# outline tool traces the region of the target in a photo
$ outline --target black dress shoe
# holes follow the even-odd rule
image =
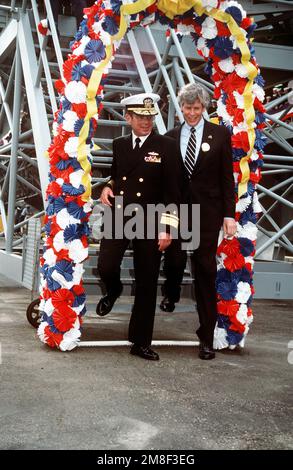
[[[159,355],[150,348],[150,346],[148,346],[144,347],[136,344],[133,344],[130,350],[130,354],[135,355],[148,360],[151,360],[155,361],[159,360]]]
[[[203,360],[210,360],[215,358],[215,353],[213,349],[210,346],[203,342],[200,342],[199,349],[199,358]]]
[[[175,303],[168,298],[169,297],[164,297],[160,304],[160,309],[165,312],[173,312],[175,308]]]
[[[112,309],[117,297],[113,297],[108,295],[104,295],[100,300],[97,305],[96,310],[97,315],[102,316],[104,316],[108,314]]]

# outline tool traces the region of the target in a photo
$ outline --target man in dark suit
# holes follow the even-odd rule
[[[219,231],[223,226],[224,235],[230,237],[236,233],[235,212],[235,199],[232,158],[231,137],[229,131],[224,127],[210,123],[202,117],[209,104],[209,97],[206,91],[197,84],[188,84],[181,89],[178,97],[185,121],[182,125],[171,130],[165,134],[176,140],[177,152],[181,170],[179,178],[182,190],[182,197],[181,202],[191,205],[200,204],[200,246],[194,250],[191,258],[197,307],[199,316],[200,326],[197,331],[200,341],[199,358],[204,359],[213,359],[215,354],[212,348],[214,331],[217,315],[215,279],[216,281],[216,254]],[[186,252],[180,248],[180,240],[176,240],[166,252],[164,268],[166,276],[166,281],[162,290],[164,297],[160,305],[161,309],[165,311],[173,311],[180,296],[180,285],[182,281],[186,260]]]
[[[126,106],[126,119],[132,129],[132,134],[113,140],[113,161],[111,171],[111,179],[101,193],[101,202],[107,206],[112,206],[112,218],[117,233],[119,221],[123,228],[122,238],[103,237],[101,244],[98,265],[98,271],[108,293],[101,298],[97,306],[97,314],[103,316],[110,312],[116,300],[123,290],[120,278],[120,266],[124,253],[128,246],[132,235],[126,232],[132,213],[142,214],[137,224],[138,231],[143,230],[143,237],[135,236],[132,241],[135,278],[135,297],[129,327],[129,341],[133,343],[130,353],[150,360],[158,360],[159,356],[151,348],[156,302],[156,295],[161,253],[171,244],[171,227],[178,228],[178,206],[180,194],[176,169],[178,162],[173,151],[173,139],[156,134],[153,130],[153,119],[157,112],[154,105],[161,97],[151,93],[145,93],[125,98],[120,102]],[[161,203],[165,206],[174,204],[172,209],[163,209],[152,237],[146,232],[154,222],[154,217],[146,214],[150,207]],[[132,208],[127,216],[122,207],[130,208],[132,204]]]

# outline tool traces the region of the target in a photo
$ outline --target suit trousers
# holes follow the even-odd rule
[[[215,232],[207,232],[201,233],[200,244],[199,248],[192,253],[191,259],[191,263],[194,279],[195,294],[200,326],[197,332],[199,339],[212,347],[213,343],[214,331],[217,319],[217,307],[216,282],[217,267],[216,264],[216,255],[219,231]]]
[[[184,274],[187,258],[187,252],[181,249],[181,239],[174,239],[170,245],[165,252],[164,257],[164,263],[163,268],[166,279],[162,287],[162,294],[167,297],[170,301],[174,302],[178,302],[180,298],[181,286]]]
[[[160,265],[161,253],[158,249],[158,239],[132,239],[133,249],[133,256],[135,280],[135,296],[129,326],[128,338],[130,342],[143,346],[147,346],[151,344],[152,338],[156,305],[157,287]],[[130,242],[127,238],[122,239],[102,239],[101,244],[98,262],[98,269],[101,279],[105,286],[108,294],[114,297],[118,297],[122,291],[122,285],[120,277],[121,263],[125,252]]]

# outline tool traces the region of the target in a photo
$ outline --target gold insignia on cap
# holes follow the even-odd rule
[[[144,105],[144,107],[147,109],[151,109],[153,106],[153,99],[149,97],[147,99],[146,97],[143,101]]]

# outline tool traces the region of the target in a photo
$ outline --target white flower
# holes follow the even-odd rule
[[[209,48],[207,46],[205,39],[202,37],[200,37],[197,42],[197,47],[202,53],[205,57],[208,57],[209,55]]]
[[[80,41],[80,45],[73,51],[73,55],[80,56],[78,55],[83,55],[85,50],[86,45],[90,42],[91,38],[88,36],[83,36]]]
[[[235,295],[235,300],[240,303],[246,303],[248,300],[251,294],[251,289],[250,284],[246,282],[240,281],[237,286],[238,290],[236,296]]]
[[[66,98],[72,103],[80,104],[81,103],[85,103],[86,99],[87,88],[86,86],[83,82],[79,81],[70,81],[65,87],[64,93]]]
[[[251,196],[248,196],[244,198],[240,198],[236,204],[236,212],[238,212],[243,213],[251,203]]]
[[[73,277],[74,283],[75,285],[79,285],[82,278],[82,276],[84,272],[83,264],[80,264],[78,263],[74,266],[73,271]]]
[[[66,280],[63,275],[55,270],[52,273],[51,277],[60,284],[62,288],[64,288],[68,289],[68,290],[72,288],[74,284],[73,280],[71,281],[66,281]]]
[[[59,186],[60,186],[61,188],[64,183],[64,179],[62,178],[57,178],[56,181]]]
[[[68,225],[72,224],[76,224],[80,223],[80,220],[75,218],[69,214],[66,208],[63,209],[57,213],[56,217],[56,221],[57,223],[61,229],[65,229]]]
[[[227,1],[220,3],[220,8],[221,10],[225,10],[229,7],[234,6],[238,8],[241,12],[242,16],[242,18],[246,18],[246,13],[242,6],[241,6],[239,2],[231,0],[232,1]]]
[[[227,347],[228,347],[227,334],[225,328],[220,328],[216,325],[214,332],[213,348],[216,349],[223,349]]]
[[[244,78],[248,77],[248,71],[247,67],[242,64],[237,64],[235,67],[236,72],[239,77]]]
[[[70,174],[69,177],[70,182],[75,188],[79,188],[80,184],[81,184],[82,178],[84,174],[84,172],[81,168],[80,170],[75,171]]]
[[[243,109],[244,109],[245,105],[244,107],[244,96],[238,93],[237,91],[233,91],[233,96],[235,97],[236,103],[238,108]]]
[[[57,256],[55,254],[53,249],[51,248],[49,249],[48,249],[44,252],[43,257],[47,265],[51,266],[50,267],[56,264]]]
[[[223,120],[225,124],[227,124],[231,126],[233,126],[233,119],[228,113],[225,105],[220,99],[217,103],[217,112],[218,116],[222,117]]]
[[[51,316],[54,310],[54,307],[52,303],[52,299],[50,298],[44,302],[44,305],[43,305],[41,310],[45,312],[48,316]]]
[[[70,137],[65,144],[64,149],[65,152],[72,158],[76,158],[78,149],[79,139],[78,137]]]
[[[60,343],[59,347],[61,351],[70,351],[77,347],[81,333],[78,327],[74,327],[65,333],[64,333],[62,341]]]
[[[80,263],[84,261],[88,256],[88,248],[84,248],[83,244],[82,244],[81,240],[77,239],[75,239],[69,243],[69,257],[76,263]]]
[[[61,230],[55,235],[53,241],[53,245],[56,251],[58,252],[62,249],[65,249],[66,247],[64,240],[64,234],[63,230]]]
[[[242,121],[240,124],[239,122],[237,126],[234,126],[233,130],[233,134],[235,135],[241,132],[247,131],[248,130],[248,126],[246,122],[247,121]]]
[[[218,0],[202,0],[202,6],[208,11],[212,10],[213,8],[217,8],[218,2]]]
[[[253,197],[253,209],[254,213],[262,213],[263,211],[261,204],[259,202],[257,192],[254,192]]]
[[[68,111],[65,112],[63,116],[63,124],[62,122],[63,129],[69,132],[73,132],[75,123],[77,121],[78,117],[76,112],[68,110]]]
[[[91,212],[92,210],[93,200],[91,199],[85,203],[83,207],[83,211],[86,213]]]
[[[234,71],[234,66],[233,61],[231,57],[228,58],[220,61],[219,62],[218,64],[220,69],[226,73],[230,73]]]
[[[237,320],[242,324],[244,325],[246,323],[247,319],[247,313],[248,309],[246,305],[245,304],[241,304],[239,309],[236,315]]]
[[[251,222],[247,222],[244,226],[241,226],[237,221],[237,232],[239,237],[243,238],[247,238],[252,241],[256,240],[257,233],[257,229],[256,225]]]
[[[54,121],[52,126],[52,130],[53,136],[56,136],[58,133],[58,129],[59,125],[57,121]]]
[[[189,34],[194,32],[194,26],[192,25],[186,25],[182,23],[180,23],[176,26],[178,33],[179,33],[183,35],[189,35]]]
[[[251,160],[254,161],[259,159],[259,156],[256,150],[254,149],[253,149],[251,154],[250,157]]]
[[[47,325],[48,327],[48,323],[46,322],[41,322],[38,328],[37,333],[41,341],[41,342],[45,343],[45,329]]]
[[[263,102],[265,97],[265,94],[264,89],[257,84],[255,83],[252,88],[252,92],[259,100],[259,101]]]
[[[207,17],[202,24],[202,34],[203,38],[208,39],[212,39],[216,37],[217,35],[217,27],[216,23],[214,19],[210,17]]]

